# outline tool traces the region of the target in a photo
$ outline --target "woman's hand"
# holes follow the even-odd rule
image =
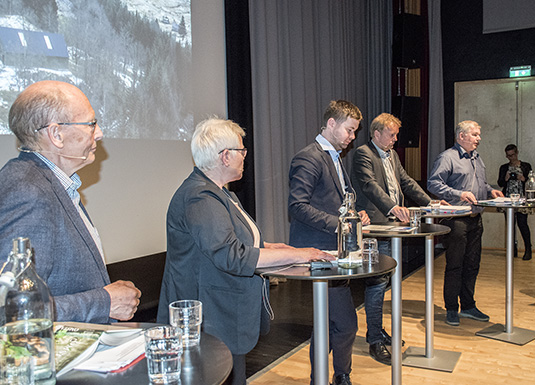
[[[303,248],[298,250],[302,251],[304,255],[307,259],[307,261],[310,261],[316,259],[324,259],[329,261],[333,261],[337,259],[335,256],[329,253],[320,250],[315,248]]]
[[[268,249],[292,249],[295,248],[291,246],[283,243],[272,243],[264,242],[264,247]]]

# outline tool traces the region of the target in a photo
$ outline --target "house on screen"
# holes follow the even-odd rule
[[[42,67],[54,69],[64,69],[68,67],[68,50],[63,35],[54,33],[33,31],[4,27],[0,27],[0,58],[3,64],[6,65],[21,67]]]

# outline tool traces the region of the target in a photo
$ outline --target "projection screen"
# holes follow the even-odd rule
[[[78,171],[83,183],[80,192],[84,203],[102,238],[107,263],[114,262],[165,251],[165,218],[168,204],[174,192],[193,167],[189,140],[196,123],[209,116],[226,117],[225,44],[224,39],[224,0],[2,0],[0,7],[0,166],[18,155],[16,139],[8,129],[7,119],[9,107],[19,92],[33,82],[45,79],[63,80],[75,84],[87,95],[95,111],[105,138],[99,143],[96,162]]]

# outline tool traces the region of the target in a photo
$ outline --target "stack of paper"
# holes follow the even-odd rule
[[[125,343],[112,347],[100,349],[87,360],[73,367],[76,370],[84,370],[100,372],[108,372],[117,371],[128,366],[135,361],[135,362],[144,355],[144,335],[138,335],[137,337]]]
[[[55,339],[56,349],[55,354],[57,375],[58,377],[74,369],[109,372],[118,370],[135,362],[144,355],[144,343],[142,329],[136,328],[125,329],[117,326],[68,322],[55,324]]]
[[[363,230],[366,230],[374,232],[410,232],[418,228],[416,227],[404,226],[382,225],[365,225],[367,226],[363,226]]]
[[[455,214],[463,214],[470,213],[471,211],[471,206],[453,206],[441,205],[439,209],[439,213],[442,215]],[[431,207],[427,206],[423,206],[425,207],[421,207],[421,210],[426,211],[424,212],[430,213],[431,211]]]

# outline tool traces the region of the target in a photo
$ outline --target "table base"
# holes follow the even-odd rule
[[[517,327],[513,327],[511,333],[505,332],[505,326],[501,324],[496,324],[481,330],[475,333],[478,336],[489,338],[511,343],[518,345],[524,345],[531,341],[535,339],[535,331],[530,330]]]
[[[425,348],[417,347],[408,347],[404,354],[404,358],[402,362],[403,365],[413,367],[448,372],[453,372],[454,369],[461,355],[461,352],[450,351],[434,349],[434,357],[430,358],[426,357]]]

